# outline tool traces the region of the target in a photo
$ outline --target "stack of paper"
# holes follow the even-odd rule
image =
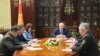
[[[64,48],[66,49],[62,49],[62,51],[66,51],[71,52],[73,50],[69,48]]]
[[[23,49],[28,50],[42,50],[44,48],[37,47],[39,48],[27,47]]]

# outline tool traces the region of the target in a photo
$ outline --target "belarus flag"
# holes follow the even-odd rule
[[[24,25],[23,17],[22,8],[21,0],[19,0],[19,4],[18,13],[18,25]]]

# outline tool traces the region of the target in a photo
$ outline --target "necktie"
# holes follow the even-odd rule
[[[60,34],[63,34],[63,29],[60,29]]]

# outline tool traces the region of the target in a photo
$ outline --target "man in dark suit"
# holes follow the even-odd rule
[[[70,37],[71,35],[71,34],[68,28],[65,28],[65,27],[64,23],[60,22],[62,23],[59,23],[59,27],[55,29],[53,33],[52,32],[52,36],[61,37]]]
[[[18,33],[17,38],[16,36],[15,41],[18,43],[16,44],[21,44],[26,43],[26,41],[23,35],[23,33],[25,29],[24,30],[24,25],[18,25],[19,30]]]
[[[7,33],[4,37],[0,43],[0,56],[13,56],[14,51],[16,50],[23,49],[23,47],[26,45],[17,45],[15,41],[13,40],[17,37],[18,33],[18,29],[19,30],[17,26],[13,26],[15,27],[12,27],[10,31],[8,32]]]
[[[87,23],[81,23],[79,27],[79,31],[81,36],[83,39],[80,45],[81,46],[73,46],[75,47],[71,49],[75,50],[79,55],[80,56],[98,56],[98,47],[97,42],[95,38],[93,33],[89,30],[89,24]]]

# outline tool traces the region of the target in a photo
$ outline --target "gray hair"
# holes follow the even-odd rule
[[[79,29],[84,29],[82,28],[89,30],[89,23],[81,23],[79,27]]]

